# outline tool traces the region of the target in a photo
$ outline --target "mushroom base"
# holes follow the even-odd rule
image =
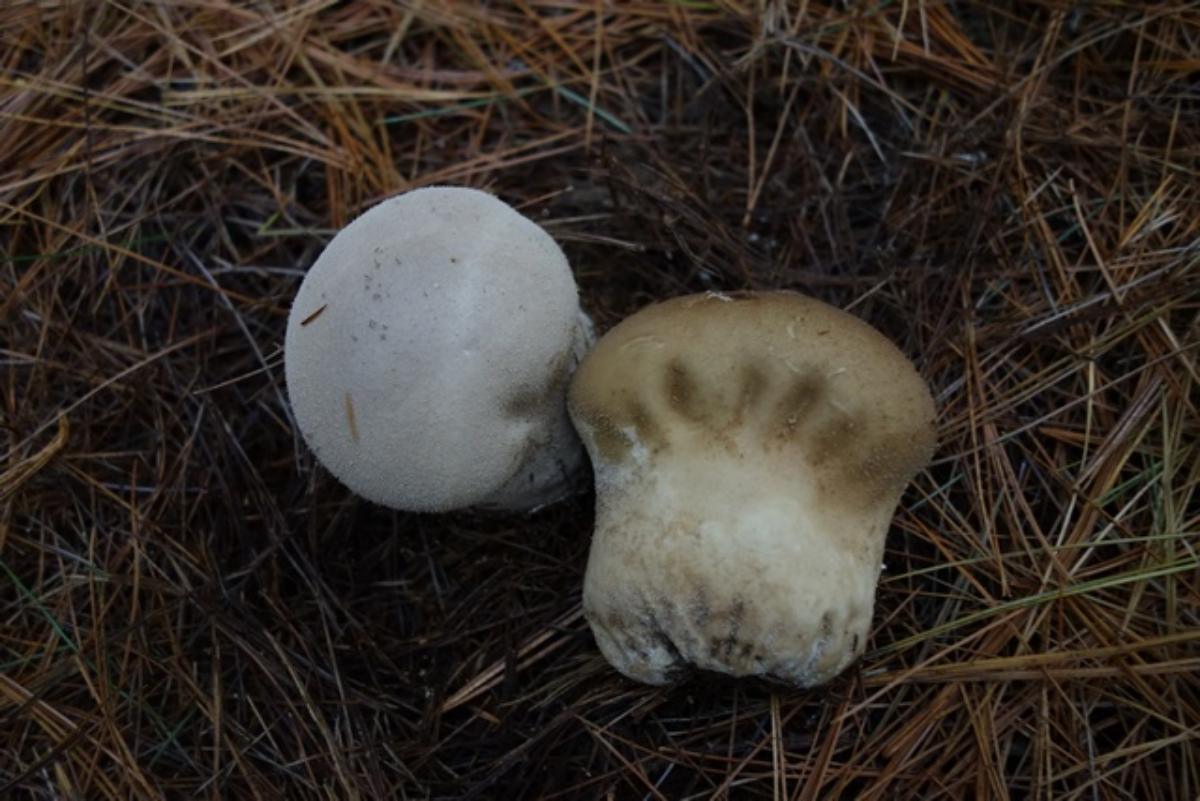
[[[665,684],[686,666],[738,676],[766,676],[804,687],[822,684],[843,670],[863,651],[869,631],[885,535],[897,498],[861,511],[835,507],[823,499],[816,484],[797,483],[793,464],[786,490],[769,462],[754,467],[742,462],[734,472],[720,459],[683,461],[662,453],[618,465],[600,464],[597,468],[597,522],[585,580],[584,609],[603,655],[619,672],[642,683]]]

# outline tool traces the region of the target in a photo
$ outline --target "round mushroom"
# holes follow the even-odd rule
[[[467,507],[525,511],[560,499],[571,491],[584,464],[583,451],[566,413],[565,394],[570,375],[594,339],[590,322],[580,309],[576,284],[563,252],[544,230],[489,193],[460,187],[434,187],[407,192],[376,205],[336,234],[305,276],[289,314],[285,343],[285,379],[295,419],[309,447],[336,478],[359,495],[390,507],[414,511],[443,511]]]
[[[908,359],[878,331],[851,315],[809,297],[787,292],[688,295],[642,309],[609,331],[581,363],[569,389],[569,410],[593,462],[596,487],[596,526],[585,577],[583,607],[604,657],[625,676],[650,684],[667,683],[684,665],[739,676],[764,675],[804,687],[822,683],[844,669],[866,646],[887,528],[906,484],[927,464],[936,441],[931,393]]]

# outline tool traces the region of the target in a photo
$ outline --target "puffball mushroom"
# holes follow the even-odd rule
[[[415,511],[442,511],[466,507],[525,510],[564,498],[583,466],[583,451],[566,412],[565,393],[569,377],[594,338],[589,320],[580,309],[576,285],[564,254],[546,231],[489,193],[455,186],[414,190],[382,202],[355,219],[333,238],[303,279],[289,315],[285,343],[286,383],[296,422],[310,448],[333,475],[360,496],[391,507]]]
[[[862,653],[869,630],[887,527],[907,483],[930,459],[935,442],[934,407],[929,390],[908,359],[880,333],[859,319],[814,299],[788,292],[689,295],[651,306],[626,319],[602,337],[577,370],[568,395],[569,410],[593,462],[596,486],[596,526],[585,577],[583,607],[602,653],[623,675],[648,684],[665,684],[684,665],[740,676],[760,675],[807,687],[829,680]]]

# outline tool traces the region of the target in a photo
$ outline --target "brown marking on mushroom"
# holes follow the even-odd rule
[[[701,407],[700,391],[695,377],[681,359],[675,357],[667,364],[665,388],[666,400],[670,407],[683,418],[693,422],[700,422],[704,417]]]
[[[503,403],[503,409],[506,415],[515,418],[525,418],[535,416],[542,407],[544,400],[542,393],[536,388],[525,388],[509,396]]]
[[[568,347],[549,359],[547,363],[547,377],[544,392],[548,397],[552,395],[556,398],[562,395],[569,378],[568,372],[565,368],[568,361],[573,358],[573,348]]]
[[[523,388],[505,400],[503,407],[506,414],[518,418],[539,416],[553,403],[558,401],[563,395],[563,388],[569,376],[565,368],[570,351],[562,351],[548,361],[547,366],[546,380],[543,386]]]
[[[359,434],[356,419],[355,411],[350,391],[344,392],[344,404],[347,422],[351,438],[355,443],[359,443]]]
[[[828,419],[822,420],[820,425],[814,430],[809,440],[807,453],[810,464],[819,467],[833,461],[853,460],[866,435],[864,418],[859,414],[844,411],[830,406],[832,413]]]
[[[746,363],[739,368],[740,383],[736,405],[731,422],[734,426],[743,424],[745,413],[759,404],[766,392],[770,382],[765,372],[759,365],[752,363]]]
[[[732,621],[739,625],[744,616],[746,608],[746,604],[742,598],[739,596],[734,598],[731,604],[729,615]]]
[[[923,432],[910,429],[881,433],[871,427],[866,418],[862,418],[848,443],[853,442],[853,446],[828,461],[828,465],[832,470],[834,491],[828,497],[850,507],[859,506],[874,499],[900,492],[909,479],[930,457],[932,444]],[[837,449],[833,433],[827,432],[829,439],[828,447]]]
[[[770,383],[766,372],[761,365],[754,363],[748,363],[741,366],[741,390],[739,399],[743,405],[747,406],[755,404],[761,401]]]
[[[802,428],[808,416],[817,404],[824,400],[828,389],[827,381],[819,373],[811,372],[792,379],[775,409],[775,417],[779,422],[779,436],[783,439],[790,439]]]
[[[644,602],[639,616],[647,635],[649,639],[662,647],[670,656],[674,665],[685,660],[678,646],[667,632],[676,629],[673,610],[671,604],[662,598],[658,598],[655,604]],[[664,619],[660,620],[660,611]]]
[[[629,454],[632,444],[629,438],[606,414],[595,414],[577,409],[576,413],[580,420],[592,426],[592,436],[596,450],[602,459],[611,462],[619,462],[624,460]]]
[[[907,437],[889,434],[875,437],[864,449],[863,455],[851,466],[854,478],[865,486],[877,492],[882,492],[892,486],[903,486],[907,481],[907,477],[917,470],[925,460],[925,453],[914,454]]]
[[[628,414],[638,437],[642,443],[657,450],[664,448],[667,443],[661,427],[653,416],[644,405],[634,399],[628,403]]]
[[[831,641],[833,636],[834,622],[834,618],[832,612],[827,610],[821,616],[819,626],[820,635],[827,643]]]
[[[652,608],[658,610],[658,612],[652,612],[654,619],[655,625],[662,629],[672,628],[677,616],[675,607],[671,602],[669,598],[664,595],[659,595],[655,600],[655,606]],[[661,613],[662,622],[660,624],[659,617]]]
[[[745,602],[739,597],[735,597],[728,612],[728,633],[724,641],[724,658],[729,659],[739,641],[739,634],[745,614]]]
[[[315,320],[324,312],[328,305],[327,303],[322,305],[299,322],[301,327],[306,326]]]

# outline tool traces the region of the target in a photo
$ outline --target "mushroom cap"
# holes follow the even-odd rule
[[[412,511],[440,511],[471,506],[526,508],[561,498],[582,462],[582,452],[565,411],[565,390],[569,375],[592,339],[590,324],[580,310],[576,286],[564,253],[544,230],[489,193],[459,187],[433,187],[408,192],[380,203],[354,220],[334,237],[305,276],[289,315],[285,344],[286,383],[295,418],[306,442],[330,472],[353,491],[375,502]]]
[[[865,647],[888,522],[909,479],[928,462],[935,444],[934,407],[928,388],[908,359],[879,332],[855,317],[809,297],[788,291],[684,296],[643,309],[609,331],[579,366],[569,392],[571,415],[593,461],[597,492],[597,524],[585,580],[584,607],[603,653],[626,676],[661,684],[685,664],[736,675],[768,675],[806,686],[824,681],[844,668]]]

